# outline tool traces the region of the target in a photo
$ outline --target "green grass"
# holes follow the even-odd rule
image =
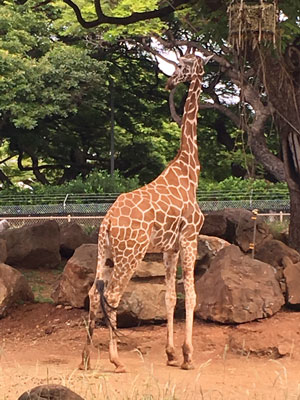
[[[288,232],[289,225],[289,221],[286,220],[281,222],[280,221],[268,222],[267,225],[269,226],[270,232],[274,238],[278,240],[282,240],[282,235],[286,232]]]
[[[29,286],[30,286],[35,298],[35,301],[39,303],[54,303],[50,296],[52,289],[52,283],[53,279],[51,279],[51,282],[47,282],[43,271],[37,270],[23,270],[22,272],[28,282]],[[63,266],[62,268],[54,269],[50,271],[50,277],[52,273],[56,280],[62,272]],[[48,274],[49,277],[49,271]]]

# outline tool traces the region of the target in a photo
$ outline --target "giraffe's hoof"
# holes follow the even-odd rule
[[[115,369],[115,373],[125,373],[127,372],[125,366],[121,365],[117,366]]]
[[[82,363],[78,366],[79,371],[80,370],[84,370],[86,371],[91,369],[90,364]]]
[[[181,369],[186,370],[190,370],[195,369],[194,365],[190,362],[183,362],[182,366],[181,364]]]
[[[180,366],[180,364],[178,360],[174,359],[172,360],[168,360],[167,362],[167,366],[178,367]]]

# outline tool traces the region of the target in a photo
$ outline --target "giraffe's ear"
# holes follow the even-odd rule
[[[207,57],[203,58],[203,64],[206,65],[210,60],[211,59],[215,56],[213,55],[215,54],[211,55]]]

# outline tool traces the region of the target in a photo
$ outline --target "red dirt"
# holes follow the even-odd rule
[[[57,308],[53,305],[36,303],[18,306],[10,315],[0,321],[0,361],[0,400],[15,400],[25,391],[41,384],[52,383],[64,384],[87,400],[98,399],[142,399],[146,400],[197,399],[213,400],[222,399],[257,399],[261,400],[300,399],[300,314],[284,311],[266,320],[235,326],[227,326],[204,322],[195,321],[194,332],[194,350],[195,370],[188,371],[166,366],[164,353],[166,326],[143,326],[131,329],[121,329],[120,354],[128,369],[127,374],[115,374],[108,359],[107,348],[107,328],[99,327],[95,333],[94,343],[96,347],[92,356],[93,370],[84,372],[78,370],[81,352],[86,336],[84,323],[87,313],[82,310]],[[175,340],[179,352],[183,340],[184,321],[177,321],[175,325]]]

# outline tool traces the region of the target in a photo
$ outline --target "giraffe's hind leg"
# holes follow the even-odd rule
[[[119,373],[122,372],[126,372],[125,365],[120,360],[118,353],[116,333],[116,309],[131,277],[143,258],[148,248],[148,242],[140,240],[140,242],[137,240],[134,245],[126,255],[121,252],[115,254],[114,261],[114,267],[106,289],[104,294],[105,296],[106,309],[108,316],[107,323],[110,332],[109,355],[110,360],[115,366],[115,372]],[[142,235],[141,239],[145,237]]]
[[[96,287],[100,296],[100,303],[102,311],[106,324],[109,329],[109,338],[110,336],[109,345],[109,356],[110,360],[115,366],[115,372],[120,373],[126,372],[125,366],[120,360],[118,355],[117,344],[117,312],[116,307],[112,306],[109,302],[105,293],[104,294],[105,285],[103,280],[96,280]]]
[[[180,365],[177,357],[175,352],[174,341],[174,330],[173,326],[174,318],[174,311],[176,303],[176,273],[178,260],[179,256],[179,252],[164,252],[164,262],[166,270],[166,298],[165,296],[167,315],[167,343],[166,347],[167,361],[167,365],[176,367]]]
[[[79,364],[79,369],[86,370],[90,369],[90,351],[92,344],[92,340],[93,332],[95,328],[95,324],[96,316],[98,312],[99,308],[99,295],[97,291],[95,282],[89,292],[89,297],[90,301],[89,312],[88,322],[86,327],[87,331],[87,336],[85,345],[82,352],[82,360],[80,366]]]
[[[113,329],[110,325],[109,330],[110,337],[109,348],[109,356],[110,362],[114,364],[115,366],[115,372],[118,373],[125,373],[126,371],[125,365],[121,362],[118,354],[117,341],[116,335]],[[116,311],[111,311],[110,315],[111,322],[115,328],[116,326]]]

